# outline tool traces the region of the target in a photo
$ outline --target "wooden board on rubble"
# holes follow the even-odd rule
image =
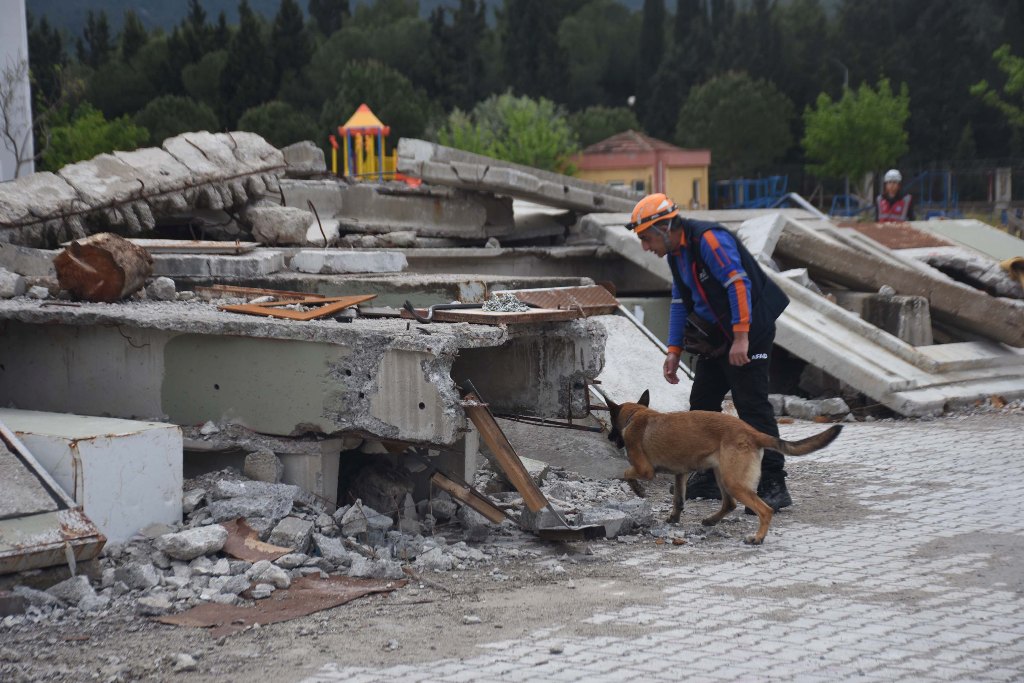
[[[586,316],[611,314],[616,313],[618,306],[618,302],[614,295],[605,287],[598,285],[583,286],[553,287],[546,288],[517,290],[506,290],[516,296],[520,301],[545,308],[558,309],[580,309]]]
[[[480,309],[434,310],[432,322],[460,323],[460,322],[491,325],[569,321],[585,317],[580,310],[537,309],[521,312],[514,312],[486,311]],[[412,315],[404,309],[400,312],[403,318],[413,319]],[[428,309],[416,309],[417,313],[425,318],[428,314]]]
[[[201,240],[154,239],[132,238],[128,240],[152,253],[205,254],[217,254],[236,255],[250,252],[263,245],[257,242]]]
[[[327,317],[338,313],[347,308],[369,300],[377,295],[354,295],[342,297],[328,297],[320,299],[310,299],[278,301],[259,304],[225,305],[217,307],[222,311],[287,319],[301,321],[307,321]],[[314,307],[309,310],[303,311],[281,308],[282,306],[298,304]]]

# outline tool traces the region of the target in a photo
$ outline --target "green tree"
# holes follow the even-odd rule
[[[166,139],[185,132],[202,130],[215,132],[220,129],[215,112],[207,105],[196,101],[189,97],[170,95],[164,95],[150,101],[134,118],[135,124],[148,130],[149,134],[149,145],[158,146]]]
[[[221,75],[220,85],[222,96],[220,119],[226,126],[233,127],[244,111],[270,99],[274,91],[273,76],[273,60],[265,33],[265,25],[252,10],[247,0],[240,0],[238,30],[233,34],[227,49],[227,59]]]
[[[348,0],[309,0],[308,7],[309,13],[313,19],[315,27],[324,35],[329,37],[343,26],[350,15],[349,4]]]
[[[106,62],[113,52],[113,46],[110,28],[107,16],[104,11],[94,12],[90,9],[87,14],[87,19],[82,38],[77,43],[77,51],[79,61],[91,67],[95,68]]]
[[[116,150],[129,151],[146,144],[150,133],[144,128],[134,125],[128,117],[122,117],[109,121],[105,119],[102,113],[86,103],[79,107],[72,119],[63,125],[54,126],[51,132],[51,143],[43,157],[43,170],[56,171],[68,164],[88,159],[103,153],[108,153]]]
[[[216,111],[221,107],[220,96],[220,84],[223,71],[227,62],[228,55],[226,50],[215,50],[206,54],[197,62],[186,66],[182,71],[181,77],[185,91],[192,99],[206,104]]]
[[[115,119],[121,116],[133,114],[142,108],[150,100],[159,94],[156,88],[159,83],[148,78],[146,73],[118,58],[109,60],[97,69],[87,81],[85,99],[102,112],[107,119]]]
[[[67,62],[61,35],[57,29],[52,27],[44,15],[37,25],[30,13],[27,23],[30,70],[34,85],[35,99],[50,102],[56,101],[61,93],[61,73]]]
[[[558,41],[558,30],[562,20],[574,9],[572,0],[505,0],[501,16],[502,60],[505,84],[516,92],[535,97],[555,97],[561,95],[564,84],[566,57]]]
[[[582,149],[619,133],[631,130],[640,131],[641,127],[634,112],[630,108],[620,107],[592,106],[569,116],[569,121]]]
[[[313,140],[319,144],[325,142],[327,133],[323,131],[311,117],[298,111],[289,104],[275,100],[247,110],[239,120],[238,129],[253,132],[259,134],[276,147],[282,148],[293,143],[305,140]]]
[[[659,94],[653,87],[652,82],[664,56],[666,28],[666,14],[664,0],[644,0],[642,18],[634,93],[636,97],[636,102],[641,118],[645,118],[648,110]]]
[[[725,178],[765,171],[791,147],[793,140],[790,125],[794,112],[792,103],[769,82],[753,79],[743,72],[728,72],[692,89],[679,112],[675,134],[675,142],[683,147],[710,148],[716,176]]]
[[[1000,70],[1006,76],[1006,81],[1001,90],[997,90],[984,79],[973,85],[970,90],[971,95],[979,98],[986,104],[1002,112],[1011,126],[1017,129],[1024,128],[1024,79],[1024,59],[1011,53],[1009,45],[1003,44],[992,54]]]
[[[311,39],[304,24],[302,12],[296,0],[281,0],[278,12],[274,20],[271,33],[271,46],[273,51],[274,71],[274,92],[278,88],[283,78],[292,77],[309,62],[312,51]]]
[[[430,40],[427,51],[431,64],[431,76],[427,90],[432,97],[440,100],[441,105],[446,109],[455,107],[468,108],[484,96],[487,85],[487,75],[485,45],[488,35],[486,19],[486,3],[476,0],[459,0],[459,5],[454,11],[442,6],[435,7],[430,16]],[[449,11],[453,19],[448,21]]]
[[[635,84],[640,16],[614,0],[592,0],[562,21],[558,31],[558,42],[567,59],[567,71],[563,80],[561,100],[571,108],[577,109],[593,105],[621,106],[626,104],[630,96],[636,94]]]
[[[404,76],[393,68],[375,61],[356,61],[347,65],[336,80],[339,84],[335,96],[324,104],[320,118],[321,129],[325,131],[335,131],[337,127],[346,122],[361,104],[367,104],[382,122],[392,129],[391,139],[395,141],[399,137],[421,137],[432,116],[433,108],[424,92],[416,87]]]
[[[442,144],[508,161],[559,172],[572,172],[570,158],[579,148],[566,116],[556,104],[544,98],[536,100],[523,96],[519,97],[507,93],[492,96],[478,104],[469,115],[455,109],[438,133],[438,141]]]
[[[708,66],[708,56],[712,54],[710,28],[707,18],[707,4],[702,0],[678,0],[674,36],[674,41],[668,49],[649,85],[654,96],[645,107],[643,121],[645,129],[652,135],[659,138],[668,138],[673,134],[682,101],[691,88],[704,81]]]
[[[863,177],[870,172],[893,166],[908,151],[908,136],[906,124],[910,114],[910,100],[906,83],[901,86],[899,93],[894,93],[888,79],[881,79],[875,89],[864,83],[857,89],[847,89],[840,100],[835,101],[825,93],[820,94],[814,108],[807,107],[804,112],[805,132],[802,145],[810,161],[809,170],[819,176],[832,178]]]
[[[131,10],[124,11],[123,25],[120,37],[120,46],[122,58],[126,61],[130,61],[138,52],[141,48],[149,39],[149,34],[136,13]]]

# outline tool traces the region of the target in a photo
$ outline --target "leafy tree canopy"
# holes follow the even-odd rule
[[[987,80],[981,80],[970,88],[971,94],[982,99],[986,104],[997,109],[1004,114],[1009,123],[1015,128],[1019,129],[1024,128],[1024,58],[1011,54],[1010,45],[1003,45],[994,52],[993,56],[999,68],[1007,78],[1006,82],[1001,92],[992,87]]]
[[[821,176],[834,178],[859,177],[878,169],[893,166],[908,151],[908,137],[906,126],[909,116],[910,100],[906,83],[901,86],[899,93],[894,93],[888,79],[881,79],[874,89],[864,82],[857,90],[847,89],[840,100],[834,101],[825,93],[820,94],[814,108],[808,107],[804,112],[805,132],[802,144],[808,157],[813,163],[809,165],[811,171]]]
[[[279,148],[304,140],[312,140],[321,145],[326,135],[311,117],[298,111],[289,104],[275,100],[247,110],[238,121],[238,129],[258,133],[269,142]]]
[[[492,96],[478,104],[469,114],[455,109],[438,133],[438,140],[442,144],[512,162],[554,171],[572,172],[569,157],[580,149],[564,112],[552,102],[544,98],[535,100],[506,93]]]
[[[149,131],[149,144],[158,146],[166,139],[185,132],[202,130],[214,132],[219,131],[219,124],[215,113],[208,105],[197,102],[189,97],[164,95],[149,102],[134,118],[135,123]]]
[[[55,171],[68,164],[89,159],[97,155],[118,150],[130,151],[146,144],[149,138],[149,133],[146,129],[136,125],[126,116],[107,121],[100,111],[87,104],[83,104],[76,112],[73,118],[64,125],[54,126],[51,130],[51,144],[43,156],[43,170]]]
[[[794,116],[793,104],[772,83],[762,80],[754,80],[744,72],[728,72],[692,89],[679,112],[675,133],[675,142],[683,147],[711,148],[713,166],[722,177],[756,173],[767,169],[772,162],[783,156],[793,143],[790,123]]]
[[[593,106],[569,116],[569,121],[582,149],[592,145],[616,134],[630,130],[642,130],[633,110],[625,107],[615,107]]]

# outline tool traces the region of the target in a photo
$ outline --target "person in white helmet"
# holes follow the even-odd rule
[[[901,189],[902,175],[897,169],[891,169],[884,174],[884,190],[877,198],[875,204],[875,222],[902,222],[915,220],[912,195],[903,193]]]

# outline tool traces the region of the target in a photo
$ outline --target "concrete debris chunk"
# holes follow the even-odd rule
[[[272,531],[268,539],[269,544],[290,548],[300,553],[305,553],[309,546],[314,527],[314,522],[293,516],[289,516],[281,520]]]
[[[400,563],[386,559],[371,559],[360,556],[355,556],[348,571],[348,575],[352,577],[359,578],[400,579],[405,576]]]
[[[607,503],[603,507],[624,512],[630,517],[631,524],[630,529],[649,527],[655,520],[653,511],[649,500],[645,499],[634,498],[629,500],[621,501],[615,501]]]
[[[243,220],[250,226],[254,240],[270,246],[305,245],[308,230],[315,221],[315,215],[306,209],[288,206],[253,206],[245,211]]]
[[[280,458],[271,449],[261,449],[246,455],[243,470],[243,474],[250,479],[270,483],[279,483],[284,475],[285,468]]]
[[[303,250],[292,256],[291,268],[296,271],[315,274],[372,273],[392,273],[404,271],[408,266],[406,256],[399,252],[387,252]]]
[[[621,535],[630,533],[633,529],[633,523],[630,515],[623,511],[606,507],[586,510],[582,512],[578,521],[579,526],[601,525],[605,528],[606,538],[611,539]]]
[[[62,603],[60,598],[48,592],[35,589],[22,585],[17,585],[10,592],[16,596],[24,598],[31,606],[40,607],[54,607]]]
[[[43,300],[50,298],[50,292],[48,288],[36,285],[29,288],[26,294],[30,299]]]
[[[185,516],[193,512],[202,502],[206,494],[205,489],[199,488],[190,490],[183,492],[182,511]]]
[[[347,566],[351,564],[353,558],[353,554],[346,550],[341,539],[328,537],[321,534],[315,533],[313,539],[316,549],[323,558],[338,567]]]
[[[115,572],[115,580],[123,582],[129,589],[138,590],[143,590],[155,587],[161,584],[161,575],[155,566],[151,563],[143,563],[133,562],[117,568]]]
[[[160,616],[166,614],[172,610],[173,606],[169,598],[164,595],[159,595],[155,596],[140,597],[136,603],[136,613],[142,616]]]
[[[78,575],[61,582],[49,588],[46,592],[67,605],[76,606],[85,598],[91,596],[95,597],[96,594],[87,577],[83,575]]]
[[[266,524],[270,529],[291,512],[293,505],[292,499],[279,492],[278,494],[258,495],[246,497],[237,497],[213,501],[206,509],[216,523],[245,517],[251,527],[257,529],[256,519],[266,520]]]
[[[307,555],[302,552],[290,553],[281,557],[273,562],[284,569],[294,569],[303,565],[309,558]]]
[[[444,553],[441,548],[433,548],[420,554],[413,563],[417,569],[442,572],[450,571],[454,567],[455,561],[453,557]]]
[[[156,278],[146,288],[147,298],[156,301],[172,301],[176,300],[176,286],[174,280],[168,277],[161,276]]]
[[[456,516],[463,527],[466,539],[470,541],[482,541],[486,539],[492,527],[491,523],[482,515],[471,508],[467,506],[461,506]]]
[[[223,548],[228,536],[228,531],[223,527],[217,524],[211,525],[163,535],[156,540],[156,546],[169,556],[177,560],[188,561],[204,555],[208,555],[219,551]]]
[[[291,178],[309,178],[324,175],[327,171],[324,152],[315,142],[306,140],[294,143],[281,149],[286,164],[285,175]]]
[[[287,571],[267,560],[262,560],[255,563],[245,575],[248,579],[254,583],[268,583],[279,589],[289,588],[292,579]]]
[[[178,653],[172,656],[172,669],[176,672],[190,672],[195,671],[197,667],[197,663],[194,657],[185,653]]]
[[[323,507],[312,494],[296,485],[255,481],[231,480],[222,479],[217,481],[210,490],[210,498],[215,501],[229,498],[259,496],[275,496],[288,497],[294,502],[315,509],[319,509]]]
[[[27,287],[25,278],[3,268],[0,268],[0,298],[11,298],[23,295],[26,291]]]

